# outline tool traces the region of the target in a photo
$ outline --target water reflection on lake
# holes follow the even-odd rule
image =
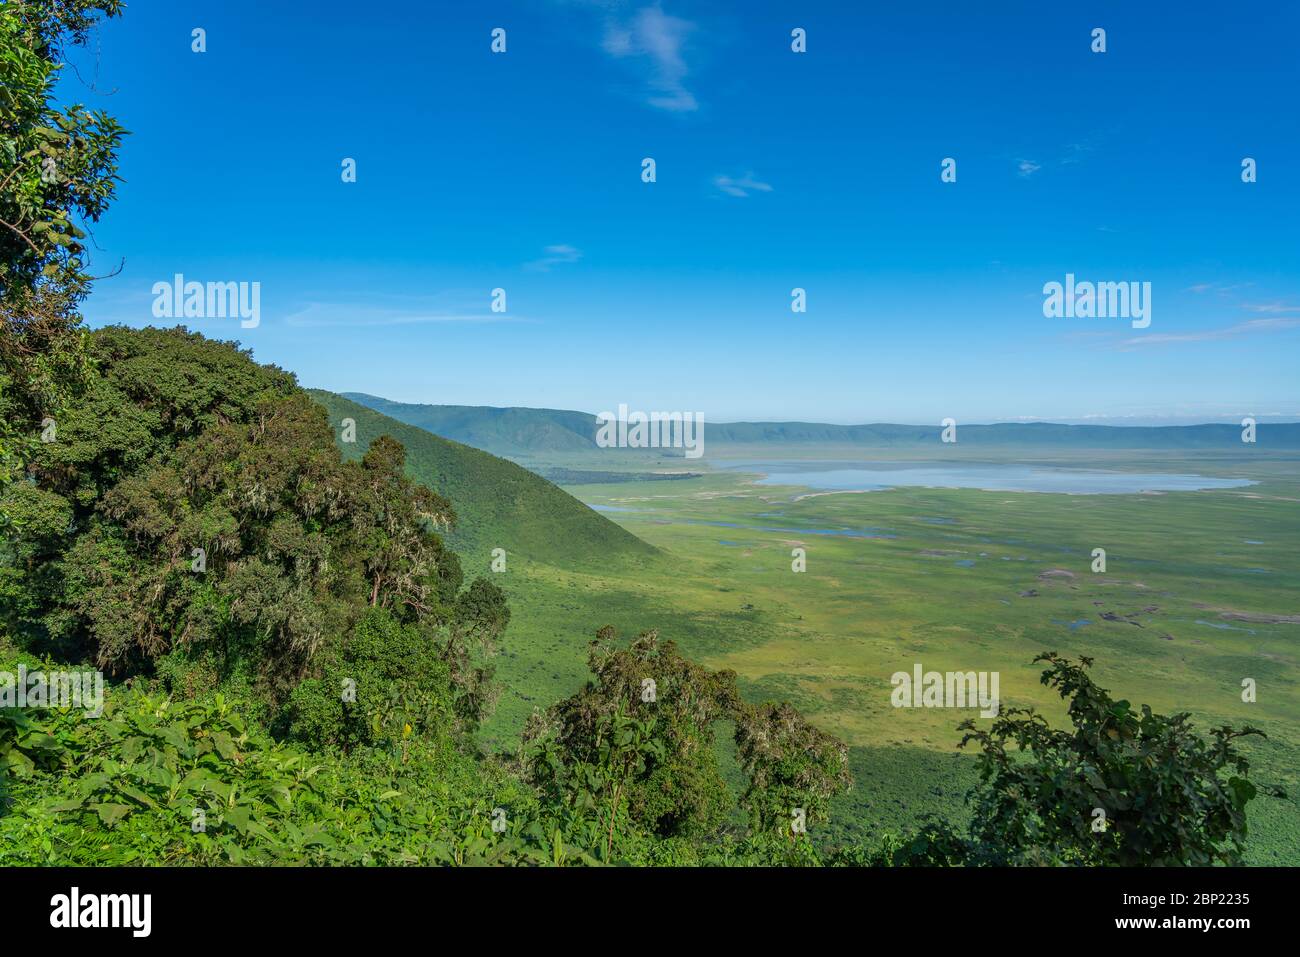
[[[932,466],[893,468],[866,468],[850,463],[777,462],[727,463],[727,469],[760,472],[765,476],[757,483],[763,485],[798,485],[820,490],[847,491],[872,491],[904,486],[939,488],[969,488],[989,491],[1062,493],[1067,494],[1125,494],[1236,488],[1256,484],[1250,480],[1217,478],[1193,474],[1128,472],[1011,465]]]

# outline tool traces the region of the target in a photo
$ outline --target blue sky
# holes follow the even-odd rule
[[[297,373],[304,385],[433,403],[702,411],[709,420],[799,419],[835,422],[1053,420],[1179,421],[1300,414],[1296,367],[1300,343],[1300,139],[1296,4],[960,3],[892,4],[543,0],[470,4],[132,0],[124,17],[102,28],[62,95],[112,110],[129,129],[118,201],[95,230],[97,271],[124,270],[99,284],[85,311],[90,323],[154,324],[152,285],[182,272],[188,280],[261,282],[261,324],[253,330],[219,317],[187,323]],[[1135,331],[1125,319],[1044,318],[1042,286],[1069,273],[1082,280],[1151,282],[1151,327]],[[807,289],[807,313],[790,312],[791,288]],[[1258,161],[1258,183],[1241,182],[1242,158]],[[807,54],[790,51],[792,28],[807,30]],[[491,289],[506,289],[507,313],[490,312]],[[494,27],[507,30],[507,53],[489,51]],[[957,183],[939,181],[944,157],[957,160]],[[1107,52],[1091,53],[1093,27],[1106,28]],[[642,158],[656,159],[657,183],[641,182]],[[206,29],[207,53],[191,52],[193,28]],[[343,158],[357,160],[357,182],[341,181]]]

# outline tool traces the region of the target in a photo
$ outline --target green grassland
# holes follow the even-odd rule
[[[961,451],[962,464],[1009,462],[1247,477],[1259,483],[1242,489],[1138,495],[1072,495],[910,488],[868,493],[809,494],[808,488],[756,486],[756,475],[724,470],[672,481],[612,480],[564,487],[575,499],[606,510],[601,516],[516,466],[326,394],[317,394],[335,421],[348,414],[359,421],[355,455],[384,430],[408,444],[410,473],[453,499],[470,534],[452,537],[470,574],[487,573],[490,547],[507,549],[507,571],[492,577],[508,593],[514,614],[497,669],[503,695],[482,733],[486,747],[512,749],[530,712],[574,691],[586,678],[586,645],[598,626],[611,623],[626,635],[654,627],[708,667],[735,669],[748,698],[788,698],[822,727],[849,742],[856,787],[839,800],[827,838],[869,840],[908,828],[929,812],[960,819],[974,761],[958,748],[957,724],[976,711],[892,708],[890,675],[920,662],[929,671],[998,671],[1003,706],[1034,705],[1055,720],[1064,716],[1059,701],[1039,684],[1033,657],[1044,649],[1095,657],[1099,682],[1121,696],[1164,712],[1191,711],[1202,730],[1221,723],[1257,725],[1270,739],[1250,746],[1256,780],[1285,787],[1288,799],[1261,798],[1252,805],[1250,862],[1300,864],[1300,699],[1297,686],[1299,623],[1266,619],[1300,614],[1300,473],[1295,452],[1174,450],[1103,452],[1073,448],[968,448]],[[936,461],[934,451],[893,449],[870,452],[809,445],[779,448],[728,446],[736,458]],[[544,455],[550,467],[645,471],[645,457]],[[1107,572],[1091,572],[1091,551],[1106,548]],[[807,572],[791,571],[793,548],[806,549]],[[1258,701],[1241,701],[1244,678],[1258,682]]]

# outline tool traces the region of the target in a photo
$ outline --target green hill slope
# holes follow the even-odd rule
[[[656,550],[546,480],[506,460],[396,420],[336,394],[318,390],[308,391],[326,410],[338,435],[343,418],[353,418],[356,423],[356,443],[339,443],[346,458],[359,458],[374,439],[386,433],[406,445],[408,474],[451,500],[459,518],[457,529],[445,537],[465,561],[467,571],[486,567],[493,548],[504,548],[509,557],[555,565],[591,565],[624,556],[650,556]]]

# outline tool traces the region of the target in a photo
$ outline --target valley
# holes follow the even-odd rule
[[[533,445],[513,458],[539,473],[569,480],[561,487],[589,510],[509,463],[388,418],[340,397],[317,392],[332,415],[360,415],[360,440],[391,430],[410,448],[409,472],[455,500],[475,531],[450,536],[470,574],[489,571],[492,546],[506,549],[508,572],[492,576],[509,595],[514,616],[496,668],[504,691],[480,738],[488,750],[513,750],[528,715],[587,681],[586,648],[598,627],[610,624],[626,637],[654,628],[708,667],[733,669],[750,701],[786,699],[849,745],[856,787],[836,800],[828,841],[874,840],[912,828],[928,813],[962,820],[975,762],[959,748],[958,724],[977,710],[892,707],[890,676],[920,663],[941,672],[998,672],[1002,707],[1034,707],[1059,724],[1066,717],[1059,697],[1041,685],[1034,655],[1050,650],[1095,658],[1095,678],[1118,696],[1166,713],[1188,710],[1202,733],[1222,723],[1258,726],[1269,739],[1247,743],[1259,782],[1282,786],[1293,797],[1252,803],[1250,862],[1300,864],[1300,654],[1300,586],[1300,452],[1209,443],[1219,427],[1157,432],[1168,448],[1101,448],[1059,442],[1030,442],[1016,425],[1007,441],[937,446],[907,439],[881,448],[841,442],[759,440],[742,424],[729,428],[746,442],[714,442],[708,460],[684,463],[680,452],[576,448],[572,430],[553,450]],[[866,491],[773,484],[754,462],[781,462],[786,478],[847,462],[878,475],[1064,470],[1065,474],[1195,479],[1186,491],[1091,494],[902,486]],[[507,472],[537,495],[491,517],[478,506]],[[443,408],[384,403],[389,412],[429,422],[449,421]],[[522,437],[543,410],[509,410]],[[492,428],[460,409],[456,425],[482,436]],[[461,450],[459,464],[424,451],[434,446]],[[1259,688],[1254,703],[1241,700],[1246,678]],[[1093,572],[1096,548],[1106,551],[1105,572]],[[795,549],[802,549],[806,572],[792,571]],[[735,767],[723,743],[722,767]]]
[[[875,836],[910,825],[929,812],[959,815],[971,775],[956,726],[973,711],[891,708],[889,675],[919,662],[940,670],[999,672],[1003,706],[1034,706],[1057,721],[1065,717],[1058,698],[1039,684],[1034,655],[1047,650],[1094,657],[1097,680],[1117,694],[1164,712],[1191,711],[1201,729],[1227,722],[1260,726],[1269,739],[1251,747],[1260,778],[1296,793],[1300,753],[1299,625],[1275,619],[1300,609],[1296,577],[1300,535],[1294,462],[1282,456],[1224,470],[1259,482],[1248,488],[1140,495],[1068,495],[909,487],[859,494],[808,494],[807,488],[756,485],[757,475],[725,471],[690,480],[569,486],[567,490],[660,551],[653,564],[628,569],[613,560],[597,573],[575,573],[541,562],[513,566],[505,586],[516,605],[528,607],[500,669],[510,689],[489,732],[507,741],[533,706],[584,680],[583,640],[597,624],[612,623],[626,633],[653,626],[711,667],[735,669],[752,699],[788,698],[823,728],[850,742],[857,787],[840,801],[833,830],[837,836]],[[1254,805],[1252,856],[1256,863],[1300,863],[1300,808],[1293,800],[1263,800]],[[1217,473],[1202,459],[1176,461],[1160,456],[1160,470]],[[1242,681],[1251,677],[1262,689],[1255,703],[1242,702]],[[791,572],[791,551],[805,549],[807,572]],[[1107,550],[1106,573],[1091,572],[1095,547]],[[1136,469],[1158,466],[1139,457],[1127,462]]]

